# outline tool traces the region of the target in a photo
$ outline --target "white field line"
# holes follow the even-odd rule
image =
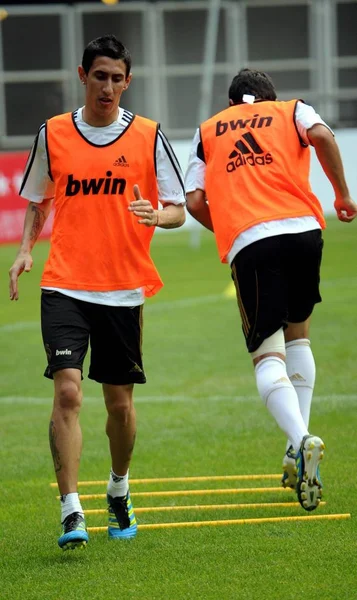
[[[36,329],[40,327],[40,322],[38,321],[18,321],[20,322],[11,323],[0,326],[0,333],[10,333],[18,331],[21,331],[29,329]]]
[[[177,300],[158,302],[153,304],[147,303],[145,306],[145,313],[158,312],[171,309],[177,309],[204,304],[208,304],[223,301],[232,300],[232,298],[225,294],[226,288],[224,292],[220,294],[185,298]],[[5,324],[0,326],[0,333],[10,333],[30,329],[35,329],[40,327],[40,321],[21,321],[19,322]],[[353,285],[353,284],[357,283],[357,278],[338,278],[321,282],[321,287],[343,284]],[[233,286],[233,282],[229,282]]]
[[[158,302],[154,304],[145,304],[145,314],[153,312],[153,313],[171,309],[177,309],[204,304],[208,304],[228,300],[223,294],[213,295],[201,296],[170,301]],[[19,321],[21,322],[10,323],[0,326],[0,333],[10,333],[30,329],[36,329],[40,327],[40,321]]]
[[[177,403],[212,402],[227,402],[242,403],[255,401],[259,401],[258,396],[221,396],[217,395],[196,397],[192,396],[185,396],[174,395],[170,396],[139,396],[135,398],[135,404],[162,403]],[[50,396],[46,398],[19,396],[0,396],[0,404],[4,404],[8,405],[15,404],[48,405],[52,399]],[[357,402],[357,394],[347,395],[337,395],[317,396],[313,397],[313,402],[339,402],[352,403]],[[103,401],[101,395],[96,396],[98,397],[84,396],[84,403],[94,403]]]

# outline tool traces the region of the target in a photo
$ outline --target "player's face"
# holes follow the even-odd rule
[[[116,114],[120,100],[122,92],[128,88],[131,80],[131,73],[126,77],[126,66],[122,59],[114,59],[104,56],[97,56],[94,61],[87,76],[79,67],[80,78],[86,85],[86,106],[97,115],[104,118],[109,117],[112,113]]]

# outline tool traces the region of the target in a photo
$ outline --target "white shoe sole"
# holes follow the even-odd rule
[[[283,477],[281,481],[282,487],[287,488],[296,489],[297,479],[297,472],[296,463],[294,459],[289,459],[287,456],[287,460],[283,461]]]
[[[302,453],[303,455],[303,473],[301,479],[298,476],[297,492],[299,501],[303,508],[308,511],[311,511],[317,508],[320,502],[322,495],[322,486],[317,474],[319,465],[324,455],[324,450],[325,446],[322,440],[316,436],[310,436],[305,440]]]

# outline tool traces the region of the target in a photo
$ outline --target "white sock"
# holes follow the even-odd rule
[[[108,483],[107,488],[107,492],[110,496],[115,497],[122,497],[126,495],[129,487],[128,480],[129,474],[129,470],[125,476],[119,476],[114,473],[112,469],[111,469]]]
[[[84,518],[84,512],[80,502],[78,493],[69,493],[61,496],[61,522],[63,523],[67,516],[75,512],[80,513]]]
[[[292,442],[295,452],[299,449],[302,439],[308,432],[300,411],[298,398],[295,390],[288,377],[286,369],[285,362],[278,357],[270,356],[259,362],[255,367],[256,381],[259,393],[264,402],[280,428]]]
[[[316,370],[314,358],[310,345],[310,340],[306,339],[298,339],[286,343],[286,367],[289,378],[295,389],[298,396],[300,411],[307,428],[309,427],[310,412],[314,387],[315,382]],[[287,449],[291,443],[288,439]]]

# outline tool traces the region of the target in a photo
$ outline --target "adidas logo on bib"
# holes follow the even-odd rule
[[[227,172],[233,172],[239,167],[248,165],[251,166],[263,166],[269,164],[274,161],[270,153],[264,153],[264,150],[259,145],[251,133],[244,133],[241,137],[235,144],[235,149],[230,153],[229,158],[230,160],[227,164],[226,168]]]
[[[123,155],[118,158],[117,159],[113,164],[113,166],[116,166],[129,167],[129,164],[126,159],[124,155]]]

